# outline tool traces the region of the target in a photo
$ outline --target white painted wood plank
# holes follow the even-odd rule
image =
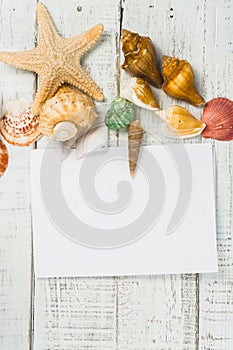
[[[146,349],[196,349],[198,338],[196,334],[198,327],[198,297],[197,288],[198,280],[196,274],[192,275],[156,276],[149,278],[135,278],[124,280],[119,279],[119,291],[127,285],[131,293],[122,294],[119,303],[118,320],[123,323],[119,327],[118,336],[119,349],[139,348],[144,345]],[[199,1],[191,1],[184,11],[184,1],[136,1],[126,0],[122,2],[124,7],[123,16],[123,23],[122,27],[145,36],[150,36],[154,43],[160,66],[162,55],[170,55],[189,60],[194,68],[200,93],[202,92],[201,75],[203,70],[201,58],[202,54],[203,32],[202,22],[198,17]],[[164,141],[161,131],[161,123],[153,113],[138,109],[137,113],[146,131],[144,139],[144,144],[159,143]],[[165,95],[162,90],[153,89],[161,107],[164,108],[177,102]],[[198,117],[201,113],[200,109],[188,106],[189,111],[194,111]],[[120,134],[120,141],[128,135],[123,130]],[[199,37],[198,42],[193,45],[193,37]],[[124,59],[121,54],[121,63]],[[125,75],[122,71],[121,76]],[[172,13],[173,17],[169,18]],[[198,137],[195,142],[199,141]]]
[[[202,350],[229,350],[233,348],[233,264],[232,231],[232,142],[219,142],[215,142],[217,166],[217,228],[219,272],[215,274],[200,276],[200,339],[199,348]],[[230,0],[212,1],[212,3],[204,1],[203,11],[202,15],[205,39],[205,44],[203,48],[204,71],[205,89],[208,100],[217,96],[222,96],[227,97],[233,100],[233,83],[232,79],[233,65],[233,49],[232,45],[233,31],[233,2]]]
[[[6,173],[0,181],[0,220],[1,224],[0,237],[0,342],[0,348],[5,350],[20,349],[30,349],[31,307],[31,224],[29,178],[29,153],[30,149],[9,147],[10,155],[10,165]],[[0,1],[0,50],[23,50],[32,48],[34,44],[35,22],[35,5],[36,1],[29,1],[25,0],[20,2],[15,0],[3,1]],[[25,72],[0,64],[0,92],[3,111],[7,100],[24,97],[31,99],[34,91],[34,75],[30,73]]]
[[[116,286],[114,278],[51,278],[36,280],[35,294],[34,350],[54,349],[58,350],[87,349],[116,349]],[[107,102],[117,95],[117,50],[116,43],[118,39],[119,25],[119,1],[112,0],[99,2],[92,0],[78,3],[74,0],[64,1],[60,0],[55,3],[48,0],[44,2],[51,14],[60,32],[67,37],[75,35],[84,31],[98,23],[103,23],[105,27],[105,32],[99,43],[84,57],[83,65],[95,81],[103,90]],[[38,148],[45,148],[46,140],[38,142]],[[81,12],[77,11],[77,6],[82,6]]]

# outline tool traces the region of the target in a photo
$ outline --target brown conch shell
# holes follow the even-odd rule
[[[141,144],[144,131],[139,120],[136,120],[129,125],[128,130],[128,151],[130,175],[133,177],[135,173],[136,168]]]
[[[0,122],[0,131],[4,139],[9,143],[13,145],[20,146],[28,146],[40,138],[42,135],[38,128],[39,124],[37,117],[32,114],[32,106],[27,104],[23,98],[22,100],[14,101],[9,102],[7,106],[7,112]]]
[[[186,109],[180,106],[174,105],[163,110],[156,112],[167,124],[165,127],[165,132],[169,137],[173,137],[186,138],[193,137],[198,135],[202,132],[205,127],[205,123],[197,119]]]
[[[78,90],[63,85],[57,92],[54,97],[48,100],[44,105],[40,115],[39,124],[40,131],[51,138],[58,141],[66,141],[74,137],[77,133],[79,131],[90,128],[96,118],[96,111],[94,103],[89,96]]]
[[[130,77],[126,79],[124,79],[124,80],[121,87],[121,97],[122,97],[128,100],[139,107],[151,110],[155,110],[159,109],[159,105],[155,98],[151,89],[148,83],[144,80],[140,78]]]
[[[195,106],[199,106],[205,103],[204,99],[199,95],[195,87],[194,82],[194,76],[192,68],[188,61],[184,60],[179,60],[178,58],[166,56],[163,56],[163,64],[162,62],[163,69],[164,83],[162,88],[165,93],[171,97],[178,99],[183,100]]]
[[[202,136],[206,138],[213,138],[222,141],[228,141],[233,140],[233,101],[222,97],[218,97],[220,98],[215,98],[208,102],[205,106],[203,111],[202,120],[206,125],[206,127],[202,133]]]
[[[150,84],[157,88],[161,88],[163,81],[162,77],[158,69],[156,62],[156,56],[154,47],[152,42],[149,37],[141,37],[138,33],[134,33],[123,29],[122,32],[122,48],[125,58],[122,68],[126,70],[129,74],[135,77],[141,78],[145,80]]]
[[[7,148],[5,144],[0,140],[0,178],[3,175],[6,170],[8,166],[9,157]]]

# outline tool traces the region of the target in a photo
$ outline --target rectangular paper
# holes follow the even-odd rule
[[[134,179],[129,177],[127,147],[114,147],[103,153],[97,153],[81,160],[76,159],[74,149],[62,164],[59,163],[60,150],[46,150],[46,156],[53,160],[46,165],[44,150],[35,150],[31,151],[31,173],[35,277],[86,276],[151,275],[155,274],[217,272],[215,201],[214,159],[212,146],[208,144],[188,144],[186,145],[152,146],[141,147],[137,170]],[[64,195],[66,206],[60,202],[59,192]],[[54,175],[55,167],[60,167]],[[176,207],[179,198],[181,203]],[[61,173],[61,181],[57,181]]]

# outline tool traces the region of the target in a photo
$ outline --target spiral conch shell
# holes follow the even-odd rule
[[[128,78],[123,80],[123,82],[121,86],[121,97],[122,97],[128,100],[134,104],[140,107],[151,110],[155,110],[159,109],[159,105],[155,98],[151,89],[148,83],[144,80],[140,78],[130,77]]]
[[[195,87],[194,82],[194,76],[192,68],[188,61],[184,60],[180,60],[174,57],[163,56],[163,69],[164,83],[162,88],[165,93],[171,97],[178,99],[183,100],[195,106],[199,106],[205,103],[204,99],[199,95]]]
[[[210,101],[206,104],[204,108],[202,117],[202,121],[206,123],[206,127],[202,134],[203,137],[208,138],[213,138],[222,141],[228,141],[233,140],[233,101],[222,97],[218,97],[220,98],[215,98]]]
[[[39,129],[39,122],[36,116],[32,115],[32,106],[24,99],[13,101],[9,102],[6,107],[7,111],[6,115],[1,119],[0,126],[0,131],[4,139],[9,143],[13,145],[20,146],[28,146],[40,138],[42,135]]]
[[[78,131],[89,128],[94,122],[96,118],[96,112],[94,103],[90,97],[78,90],[66,86],[62,86],[55,95],[55,96],[46,102],[40,115],[39,124],[40,131],[51,138],[58,141],[65,141],[74,137]]]
[[[114,130],[118,130],[130,124],[134,117],[134,107],[132,103],[125,99],[121,97],[117,97],[111,102],[111,106],[110,108],[107,112],[105,116],[105,125],[109,128]]]
[[[6,170],[8,166],[9,157],[7,148],[5,144],[0,140],[0,178],[3,175]]]
[[[122,32],[122,48],[125,58],[122,68],[126,70],[129,74],[135,77],[141,78],[145,80],[150,84],[157,88],[161,88],[163,81],[163,79],[158,69],[156,62],[156,56],[154,47],[152,42],[149,37],[143,37],[136,33],[131,32],[127,30],[123,29]]]
[[[143,129],[139,120],[136,120],[129,125],[128,130],[128,153],[129,165],[130,173],[131,177],[133,177],[135,173],[136,168],[140,150],[140,146],[142,141],[142,138],[144,133],[144,129]]]
[[[167,124],[165,127],[165,133],[170,137],[188,138],[196,136],[202,133],[206,125],[206,124],[201,121],[197,119],[186,109],[180,106],[174,105],[163,110],[156,112],[160,117],[165,120]]]

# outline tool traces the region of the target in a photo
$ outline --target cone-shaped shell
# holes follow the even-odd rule
[[[43,107],[42,111],[40,115],[39,124],[40,131],[44,134],[54,139],[55,128],[58,123],[65,122],[71,122],[76,126],[78,130],[82,130],[88,128],[93,124],[96,117],[96,112],[94,103],[91,98],[82,92],[78,90],[66,86],[62,86],[58,91],[54,97],[47,101]],[[55,136],[56,140],[60,140]],[[65,141],[62,138],[61,141]]]
[[[140,107],[151,110],[155,110],[159,109],[159,105],[155,98],[149,84],[144,80],[140,78],[130,77],[129,78],[124,80],[122,84],[121,91],[121,97],[122,97],[130,101],[134,104]]]
[[[169,137],[173,137],[186,138],[193,137],[198,135],[202,132],[205,127],[205,123],[197,119],[186,109],[180,106],[175,105],[167,108],[156,113],[165,120],[167,124],[165,127],[165,132]]]
[[[114,130],[118,130],[130,124],[134,117],[134,107],[132,103],[125,99],[121,97],[117,97],[111,102],[111,106],[110,108],[107,112],[105,116],[105,123],[107,127]]]
[[[202,120],[207,125],[203,132],[202,136],[206,138],[213,138],[222,141],[228,141],[233,140],[233,101],[222,97],[218,98],[215,98],[208,102],[205,106],[203,111]]]
[[[122,48],[125,58],[122,68],[126,70],[129,74],[135,77],[141,78],[145,80],[150,84],[157,88],[161,88],[163,81],[162,77],[157,67],[155,50],[152,42],[149,37],[143,37],[136,33],[131,32],[124,29],[122,31]]]
[[[6,170],[8,166],[9,157],[7,148],[5,144],[0,140],[0,178],[3,175]]]
[[[30,105],[25,106],[22,102],[22,100],[10,102],[7,106],[8,111],[5,115],[1,120],[0,125],[1,129],[0,131],[5,140],[9,143],[13,145],[20,146],[28,146],[40,138],[42,135],[39,129],[39,123],[37,117],[32,114],[32,106]]]
[[[128,153],[129,165],[130,173],[131,177],[133,177],[135,173],[136,168],[139,155],[140,147],[141,144],[144,131],[139,120],[136,120],[129,125],[128,130]]]
[[[199,95],[194,84],[194,76],[192,68],[188,61],[184,60],[180,60],[174,57],[163,56],[163,64],[162,62],[163,69],[164,83],[162,88],[165,93],[171,97],[176,99],[183,100],[195,106],[199,106],[205,103],[204,99]]]

